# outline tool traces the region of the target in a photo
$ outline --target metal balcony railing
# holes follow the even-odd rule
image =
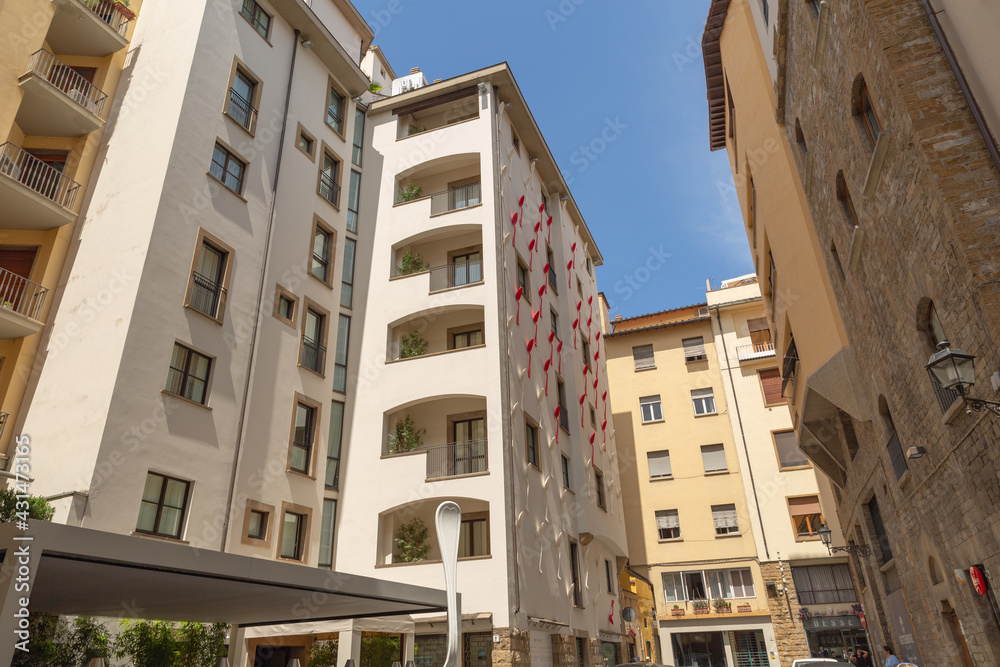
[[[44,302],[48,289],[41,286],[6,269],[0,268],[0,307],[7,309],[34,320],[39,320],[39,314]]]
[[[454,188],[450,190],[429,195],[431,199],[431,215],[436,215],[480,204],[481,184],[477,182]]]
[[[482,439],[448,444],[427,448],[426,471],[426,479],[439,479],[479,473],[484,473],[488,471],[487,447],[487,439]]]
[[[98,116],[102,114],[107,95],[87,80],[71,67],[59,60],[51,52],[41,49],[33,54],[29,63],[28,72],[37,74],[63,92],[78,104],[90,112]]]
[[[226,294],[225,288],[215,281],[194,271],[192,275],[191,292],[188,305],[213,318],[217,317]]]
[[[334,179],[333,175],[323,171],[320,175],[319,194],[335,206],[339,206],[339,200],[341,188],[339,184]]]
[[[481,259],[470,259],[436,267],[430,268],[430,292],[438,291],[482,282],[482,264]]]
[[[317,341],[303,335],[302,340],[301,364],[306,367],[318,373],[322,373],[324,368],[325,363],[326,347]]]
[[[116,3],[108,0],[79,0],[82,4],[90,9],[116,32],[120,35],[124,36],[131,18],[123,14],[119,9]]]
[[[80,185],[53,167],[13,144],[9,142],[0,145],[0,174],[11,178],[67,209],[72,209]]]
[[[960,398],[961,394],[957,389],[948,389],[944,388],[931,372],[928,370],[929,381],[936,399],[943,414],[947,412],[956,399]]]
[[[257,109],[239,93],[231,87],[229,93],[228,115],[250,132],[254,133],[257,117]]]
[[[775,356],[775,350],[773,341],[766,341],[747,345],[737,346],[737,351],[738,361],[742,361],[758,359]]]

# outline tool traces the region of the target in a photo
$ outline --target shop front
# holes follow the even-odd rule
[[[843,659],[858,648],[866,651],[870,651],[867,635],[860,618],[854,614],[833,616],[820,616],[804,619],[803,624],[807,635],[811,657]]]

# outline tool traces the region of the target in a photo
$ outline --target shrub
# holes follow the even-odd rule
[[[428,529],[420,518],[414,518],[398,527],[394,540],[396,551],[394,560],[398,562],[416,562],[423,561],[431,548],[426,543],[428,536]]]

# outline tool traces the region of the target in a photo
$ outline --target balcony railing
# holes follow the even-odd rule
[[[303,336],[302,339],[301,364],[306,367],[318,373],[322,373],[325,365],[326,347],[309,337]]]
[[[247,100],[234,89],[230,88],[229,94],[228,115],[250,132],[254,133],[257,117],[257,109]]]
[[[0,436],[2,436],[5,428],[6,422],[10,414],[5,412],[0,412]]]
[[[431,215],[437,215],[481,204],[481,190],[480,183],[476,182],[443,192],[431,194]]]
[[[0,174],[11,178],[67,209],[71,209],[75,203],[75,199],[80,185],[43,161],[11,143],[0,144]]]
[[[484,473],[488,471],[487,447],[487,439],[450,443],[444,445],[427,448],[426,471],[426,479],[439,479],[479,473]]]
[[[737,346],[737,355],[740,362],[744,361],[758,359],[775,356],[775,350],[773,341],[766,341],[747,345]]]
[[[339,200],[341,188],[339,184],[334,180],[334,176],[322,170],[320,174],[319,194],[335,206],[339,206]]]
[[[220,306],[225,299],[226,291],[222,285],[211,279],[196,272],[192,273],[192,284],[189,305],[204,314],[214,318],[218,316]]]
[[[7,309],[34,320],[39,320],[39,314],[44,302],[48,289],[41,286],[6,269],[0,268],[0,307]]]
[[[80,0],[81,4],[89,8],[115,31],[120,35],[125,36],[126,31],[131,18],[123,14],[119,9],[116,3],[106,0]]]
[[[430,291],[433,292],[482,282],[482,264],[481,259],[470,259],[441,266],[430,268]]]
[[[107,95],[88,81],[75,70],[58,59],[51,52],[41,49],[33,54],[29,63],[28,72],[36,74],[50,83],[88,111],[98,116],[102,114]]]

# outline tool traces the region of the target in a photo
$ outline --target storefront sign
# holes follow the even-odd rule
[[[861,628],[863,627],[861,620],[854,614],[841,616],[826,616],[809,618],[804,621],[804,628],[807,630],[838,629]]]
[[[891,633],[895,640],[896,654],[901,662],[909,662],[920,667],[924,666],[902,588],[892,593],[886,597]]]
[[[970,575],[973,587],[978,594],[983,595],[986,593],[987,587],[985,577],[979,567],[974,566],[970,568]]]

